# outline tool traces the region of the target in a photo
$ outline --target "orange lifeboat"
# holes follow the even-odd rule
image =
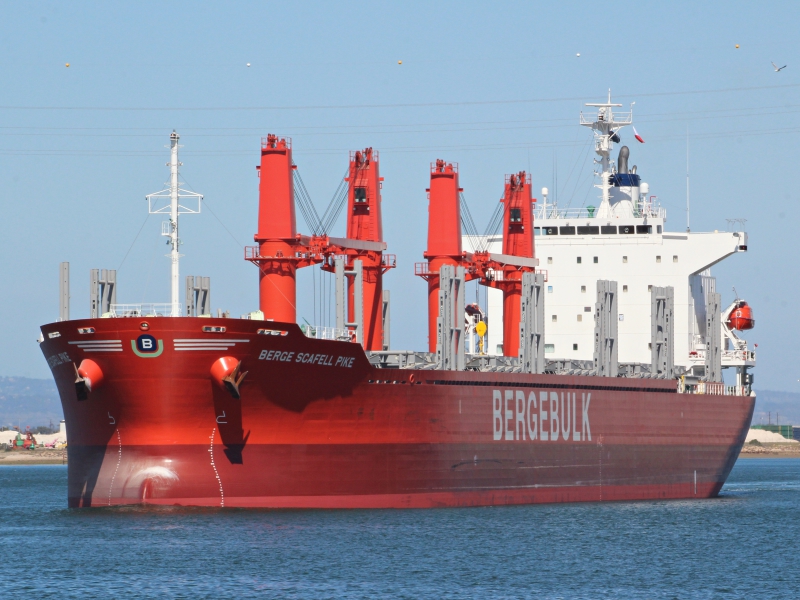
[[[739,301],[728,317],[727,324],[728,327],[733,330],[748,330],[754,328],[755,322],[752,308],[744,301]]]

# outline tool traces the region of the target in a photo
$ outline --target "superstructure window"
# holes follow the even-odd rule
[[[553,286],[548,286],[547,290],[549,294],[550,293],[553,293]]]
[[[651,234],[652,232],[652,226],[650,225],[637,225],[636,228],[636,233],[639,234]]]
[[[589,306],[585,306],[584,308],[584,312],[591,312],[592,310],[593,309]]]
[[[556,227],[542,227],[542,235],[558,235],[558,228]]]
[[[622,260],[623,263],[627,263],[628,261],[628,257],[623,255]]]
[[[628,291],[628,287],[627,285],[623,285],[623,290],[621,290],[625,293],[629,292]]]
[[[581,286],[581,293],[586,293],[586,286]]]
[[[581,264],[582,262],[582,257],[578,256],[580,257],[577,257],[577,264]]]
[[[552,322],[557,322],[557,315],[552,315],[552,319],[551,317]]]
[[[635,230],[634,226],[620,226],[619,229],[619,233],[622,234],[634,234]]]
[[[555,352],[554,348],[554,344],[545,344],[545,354],[552,354]]]
[[[680,261],[678,261],[678,257],[677,255],[673,255],[673,262],[676,263]]]
[[[534,234],[535,236],[539,236],[543,233],[542,232],[540,227],[535,227],[534,230]]]
[[[578,322],[582,322],[582,316],[583,316],[582,314],[578,314],[577,316],[577,320]]]
[[[553,264],[553,259],[552,257],[548,257],[547,260],[547,264]]]
[[[599,235],[599,226],[578,226],[577,231],[578,235]]]
[[[656,256],[656,263],[661,263],[661,256],[659,255],[660,256]]]
[[[599,257],[595,256],[594,258],[593,256],[593,262],[594,264],[598,264],[599,260]]]
[[[607,235],[611,234],[613,235],[617,234],[617,227],[615,226],[608,225],[606,226],[601,226],[600,230],[602,235]]]
[[[357,203],[365,203],[367,200],[367,188],[363,187],[354,187],[354,201]]]
[[[559,231],[560,235],[575,235],[577,229],[573,226],[563,226],[558,229],[560,230]]]
[[[578,349],[578,345],[579,344],[575,343],[573,345],[573,351],[577,351]]]
[[[657,233],[660,234],[662,233],[662,227],[663,226],[659,225],[657,227]]]

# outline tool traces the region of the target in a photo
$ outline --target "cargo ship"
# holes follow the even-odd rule
[[[259,309],[237,318],[211,310],[209,278],[186,277],[184,303],[180,302],[178,215],[200,210],[200,196],[180,188],[177,132],[171,135],[170,180],[165,189],[148,197],[151,212],[169,214],[161,229],[171,247],[171,303],[145,305],[116,303],[116,272],[92,270],[90,319],[69,319],[68,264],[62,263],[60,320],[41,327],[40,347],[58,386],[68,430],[68,506],[89,507],[135,504],[283,508],[416,508],[713,497],[720,492],[744,442],[756,400],[751,388],[755,354],[736,332],[753,328],[752,308],[739,297],[724,311],[709,268],[723,258],[748,249],[745,231],[705,234],[665,232],[666,216],[629,160],[627,145],[614,161],[611,154],[633,116],[609,101],[589,105],[579,122],[593,131],[600,205],[576,210],[533,198],[530,173],[508,174],[492,225],[479,236],[467,214],[457,164],[438,160],[430,166],[428,246],[415,272],[428,288],[428,349],[413,351],[392,350],[389,338],[389,297],[382,276],[397,264],[382,237],[380,154],[371,148],[351,153],[348,171],[328,211],[320,218],[298,176],[290,139],[271,134],[261,141],[257,243],[243,252],[258,271]],[[334,283],[335,323],[297,325],[297,269],[322,268]],[[485,306],[465,302],[465,286],[470,280],[487,289]],[[342,208],[348,225],[344,239],[328,235]],[[312,232],[298,234],[295,214],[298,207]],[[722,371],[735,369],[735,384],[723,383]]]

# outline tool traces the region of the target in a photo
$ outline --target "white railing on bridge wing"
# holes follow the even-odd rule
[[[751,396],[751,386],[729,385],[719,382],[699,382],[693,385],[685,384],[682,379],[679,383],[679,393],[694,394],[720,395],[729,396]]]
[[[743,349],[739,350],[721,350],[721,360],[723,364],[730,363],[737,364],[743,362],[756,362],[756,353],[754,350]],[[689,360],[694,363],[701,363],[705,362],[706,354],[705,348],[696,348],[689,353]]]
[[[538,204],[534,212],[534,217],[535,221],[553,219],[572,219],[576,220],[597,218],[597,208],[571,208],[561,209],[555,206],[546,206]],[[666,219],[666,209],[658,205],[645,204],[638,207],[634,212],[634,218],[642,218],[646,217]]]
[[[180,316],[182,313],[182,305],[178,302],[177,309],[178,315],[173,315],[173,303],[147,303],[145,304],[112,304],[110,312],[112,317],[146,317],[169,316]]]
[[[308,338],[317,339],[343,341],[350,341],[351,339],[350,333],[348,330],[331,327],[327,327],[304,324],[299,327]]]

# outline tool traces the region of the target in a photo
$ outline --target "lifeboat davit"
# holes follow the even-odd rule
[[[727,321],[727,325],[729,329],[742,331],[754,328],[755,322],[752,308],[744,301],[739,301],[730,314]]]

